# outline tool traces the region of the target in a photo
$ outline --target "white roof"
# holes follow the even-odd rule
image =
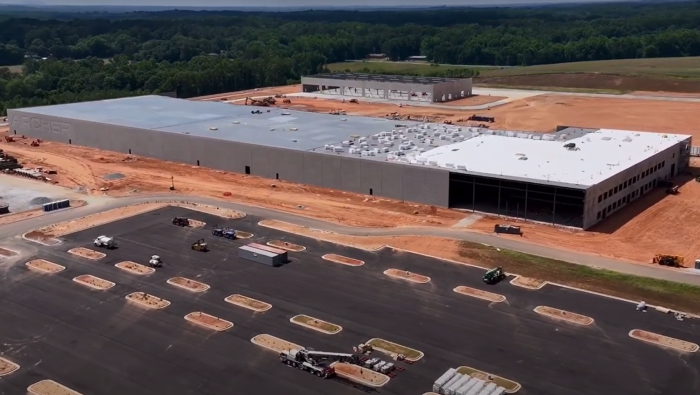
[[[673,145],[692,136],[680,135],[602,129],[567,141],[557,140],[547,140],[556,137],[551,135],[542,137],[529,134],[507,133],[512,136],[481,134],[460,142],[436,148],[415,156],[410,162],[450,168],[456,171],[491,174],[495,177],[524,178],[538,181],[564,183],[585,186],[595,185]],[[568,143],[574,143],[577,150],[568,150],[563,146]],[[527,160],[519,159],[526,156]]]

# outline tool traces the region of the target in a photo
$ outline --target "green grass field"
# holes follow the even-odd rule
[[[700,287],[686,284],[646,277],[625,274],[608,270],[595,268],[528,254],[505,249],[498,249],[480,244],[464,241],[460,242],[460,255],[465,258],[469,258],[491,267],[502,266],[506,272],[516,273],[525,276],[549,281],[633,300],[644,300],[651,304],[664,306],[670,308],[693,313],[700,313],[700,308],[697,303],[700,298]]]
[[[327,67],[332,72],[342,72],[347,71],[355,73],[365,68],[369,69],[375,72],[384,73],[394,73],[399,75],[404,74],[420,74],[422,75],[451,69],[468,68],[478,69],[482,72],[492,68],[492,66],[483,66],[443,65],[436,66],[425,63],[394,62],[382,61],[354,61],[352,62],[344,62],[328,64]]]
[[[481,77],[503,77],[545,74],[574,73],[597,73],[635,76],[668,77],[700,79],[700,57],[678,58],[636,59],[581,62],[519,67],[468,66],[450,65],[433,66],[423,63],[384,62],[378,61],[364,61],[335,63],[327,65],[330,70],[335,72],[349,70],[354,73],[363,68],[384,72],[407,73],[429,73],[438,70],[456,69],[461,67],[472,68],[478,68]]]

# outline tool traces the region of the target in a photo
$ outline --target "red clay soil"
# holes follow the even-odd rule
[[[3,256],[8,257],[17,255],[17,253],[13,251],[5,249],[0,247],[0,256]]]
[[[52,262],[41,259],[38,259],[27,262],[26,266],[30,268],[30,269],[34,269],[42,272],[53,273],[57,273],[66,269],[61,265],[56,264]]]
[[[295,252],[300,252],[306,249],[305,248],[305,247],[291,243],[278,240],[274,240],[269,242],[268,241],[268,245],[290,251]]]
[[[342,264],[352,266],[361,266],[365,263],[363,261],[343,256],[335,254],[327,254],[322,256],[323,259]]]
[[[82,275],[75,278],[75,281],[88,286],[104,290],[113,287],[114,285],[113,283],[103,279],[90,275]]]
[[[389,276],[404,279],[408,281],[419,283],[426,283],[430,281],[429,277],[403,270],[395,269],[388,269],[383,273]]]
[[[173,283],[186,288],[190,289],[194,291],[203,291],[209,289],[209,286],[206,284],[192,280],[182,277],[175,277],[168,280],[168,282]]]
[[[366,382],[374,386],[380,386],[385,384],[389,381],[389,377],[383,374],[355,365],[343,363],[336,363],[332,366],[339,376],[347,378],[351,380],[356,380],[362,382]]]
[[[231,328],[233,325],[233,323],[205,313],[201,312],[194,312],[187,315],[186,318],[188,320],[216,330],[221,331]]]
[[[89,259],[97,260],[105,257],[105,254],[100,252],[81,247],[77,247],[79,248],[74,248],[68,251],[69,253]]]
[[[507,99],[507,97],[496,96],[484,95],[475,95],[470,97],[442,103],[440,103],[441,105],[456,106],[476,106],[495,102],[500,100]]]
[[[56,245],[60,244],[60,240],[56,239],[50,234],[39,231],[34,230],[29,232],[24,235],[27,239],[38,241],[45,244],[50,245]]]

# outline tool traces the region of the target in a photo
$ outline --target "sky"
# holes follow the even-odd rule
[[[273,7],[293,7],[298,6],[327,7],[335,5],[348,7],[355,6],[439,6],[444,5],[457,6],[513,4],[542,4],[547,3],[554,4],[577,3],[593,3],[610,2],[610,0],[334,0],[257,0],[253,1],[247,0],[199,0],[195,1],[189,0],[0,0],[0,4],[52,5],[86,5],[125,6],[164,6],[241,7],[249,6],[260,7],[268,6]],[[620,1],[634,1],[632,0],[616,0]]]

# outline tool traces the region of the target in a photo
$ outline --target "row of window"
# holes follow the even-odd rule
[[[604,200],[608,198],[613,196],[619,192],[636,183],[640,180],[654,173],[660,169],[665,167],[665,161],[663,161],[631,178],[623,183],[617,186],[602,194],[598,198],[598,203],[600,203]]]
[[[602,210],[597,212],[597,219],[599,220],[606,217],[609,214],[624,206],[631,201],[642,195],[652,188],[656,186],[658,180],[654,179],[638,189],[633,191],[625,196],[612,203]]]

